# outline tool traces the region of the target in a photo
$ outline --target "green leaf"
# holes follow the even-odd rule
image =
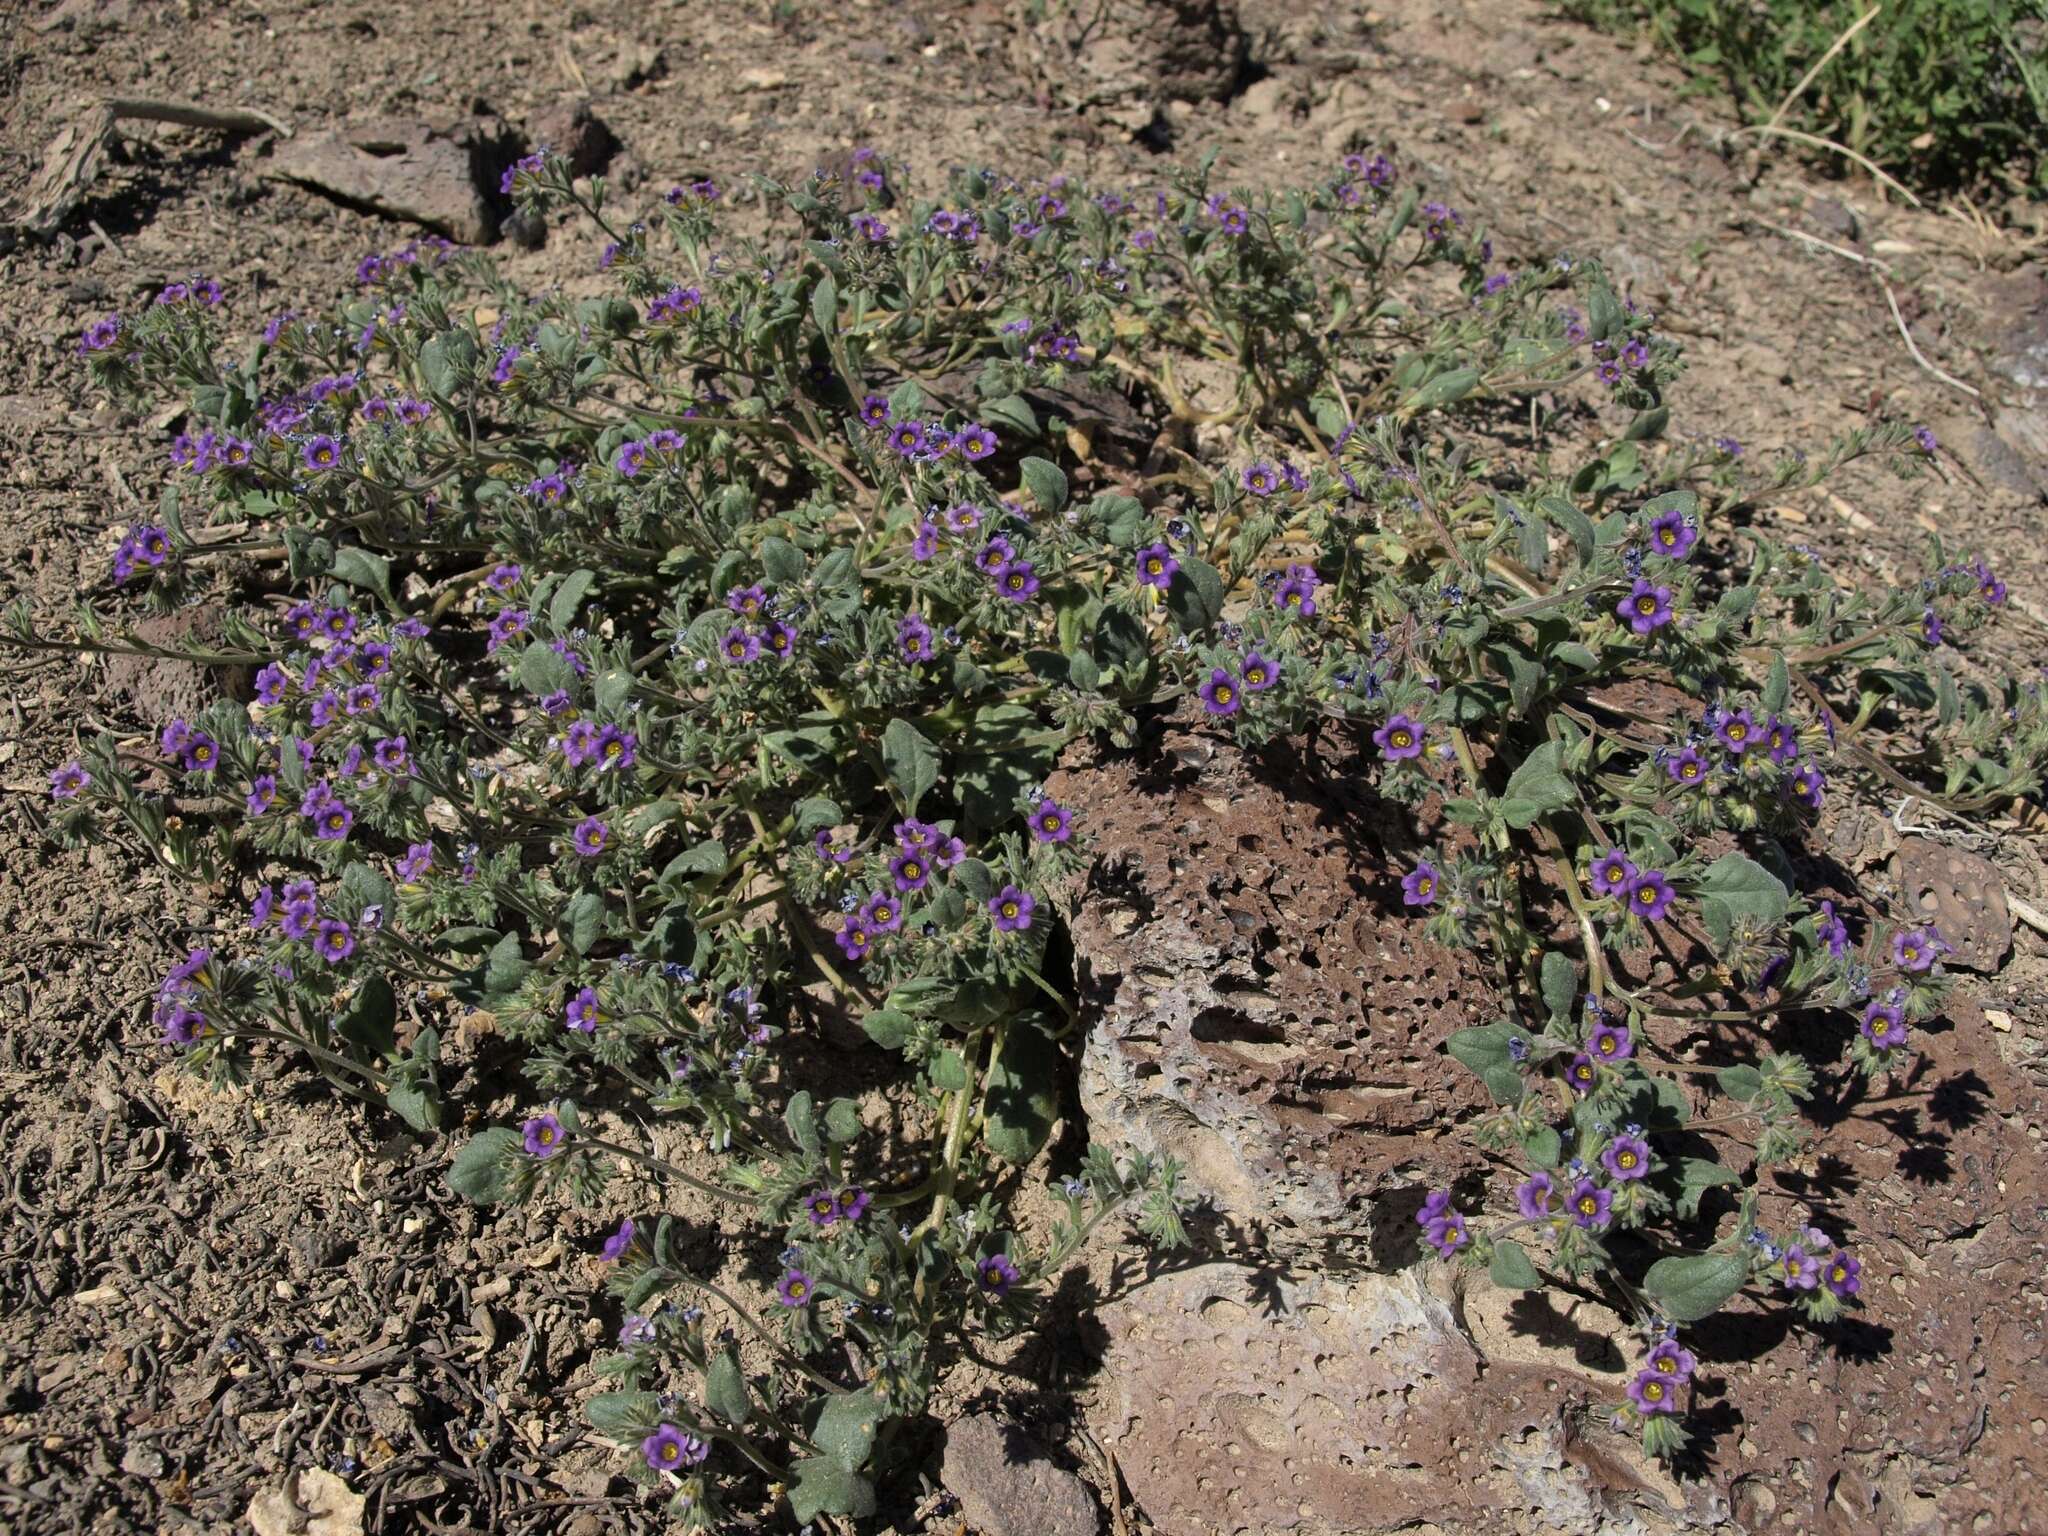
[[[388,607],[396,607],[391,586],[390,562],[384,557],[350,545],[335,551],[329,573],[338,580],[372,591],[383,598]]]
[[[627,1442],[637,1441],[652,1431],[662,1418],[658,1395],[650,1391],[615,1391],[593,1395],[585,1405],[586,1416],[595,1430],[614,1439]]]
[[[1697,1216],[1701,1199],[1708,1188],[1740,1185],[1742,1179],[1738,1173],[1711,1159],[1683,1158],[1677,1162],[1681,1194],[1676,1206],[1680,1217],[1686,1219]]]
[[[795,545],[784,539],[772,536],[763,540],[760,551],[762,566],[767,579],[779,587],[800,583],[806,568],[805,556]]]
[[[1010,1021],[987,1077],[983,1141],[995,1155],[1013,1164],[1026,1164],[1048,1140],[1057,1112],[1061,1048],[1043,1026],[1039,1015],[1024,1014]]]
[[[1784,709],[1789,693],[1789,673],[1784,654],[1780,652],[1774,656],[1762,695],[1762,706],[1767,713],[1776,714]]]
[[[812,1095],[804,1089],[792,1097],[786,1108],[784,1118],[793,1138],[804,1152],[815,1159],[820,1153],[820,1144]]]
[[[1570,501],[1562,496],[1548,496],[1537,500],[1536,507],[1570,539],[1582,564],[1592,559],[1597,547],[1597,535],[1591,520]]]
[[[1490,1094],[1497,1102],[1507,1106],[1518,1104],[1527,1095],[1527,1082],[1513,1066],[1498,1066],[1485,1069],[1480,1075]]]
[[[1518,828],[1527,828],[1542,816],[1575,803],[1576,791],[1563,769],[1563,743],[1549,740],[1531,752],[1511,775],[1504,796],[1503,814],[1509,825]]]
[[[1064,472],[1050,461],[1036,457],[1026,457],[1020,463],[1020,473],[1025,487],[1044,512],[1055,516],[1064,509],[1069,495],[1068,479]]]
[[[934,1087],[942,1091],[957,1092],[967,1087],[968,1075],[964,1059],[958,1051],[950,1048],[940,1050],[931,1059],[928,1065],[929,1074]]]
[[[523,983],[529,968],[523,954],[517,933],[506,933],[492,949],[486,963],[484,979],[484,993],[490,997],[501,997],[514,991]]]
[[[1530,1162],[1538,1168],[1556,1168],[1562,1156],[1562,1143],[1557,1131],[1549,1126],[1542,1126],[1523,1135],[1521,1143]]]
[[[836,281],[830,272],[826,272],[812,290],[810,303],[812,319],[827,339],[837,338],[838,295]]]
[[[1724,1094],[1741,1103],[1752,1103],[1764,1090],[1763,1076],[1756,1067],[1745,1065],[1738,1065],[1722,1069],[1716,1075],[1717,1085]]]
[[[1514,1066],[1509,1043],[1518,1037],[1526,1041],[1529,1037],[1526,1032],[1504,1022],[1486,1026],[1462,1029],[1453,1033],[1446,1043],[1447,1052],[1473,1071],[1483,1074],[1490,1069]]]
[[[1101,671],[1093,656],[1085,651],[1078,651],[1067,658],[1068,680],[1075,688],[1084,692],[1093,692],[1099,688],[1101,680]]]
[[[481,1133],[465,1144],[452,1161],[446,1177],[448,1183],[455,1192],[478,1204],[494,1205],[504,1198],[504,1177],[507,1163],[521,1152],[524,1143],[519,1133],[507,1127],[497,1127]]]
[[[919,416],[925,412],[926,397],[916,380],[905,380],[889,394],[888,403],[892,420],[901,421]]]
[[[952,870],[951,879],[968,898],[986,902],[995,892],[994,878],[987,864],[979,858],[968,857],[961,860]]]
[[[1181,558],[1180,568],[1167,594],[1166,605],[1181,629],[1189,634],[1207,631],[1221,615],[1224,601],[1224,586],[1220,575],[1212,565],[1191,555]]]
[[[832,1100],[828,1106],[824,1121],[824,1131],[828,1140],[836,1144],[844,1144],[857,1138],[863,1129],[857,1103],[853,1099],[842,1097]]]
[[[1451,404],[1468,396],[1477,388],[1481,380],[1481,373],[1477,368],[1465,367],[1438,374],[1404,402],[1403,409],[1410,413],[1438,408]]]
[[[572,663],[545,641],[533,640],[521,652],[515,675],[521,687],[534,696],[543,698],[558,690],[566,690],[576,681]]]
[[[1748,1280],[1750,1267],[1746,1256],[1739,1254],[1704,1254],[1662,1259],[1653,1264],[1643,1278],[1643,1289],[1668,1319],[1681,1323],[1697,1322],[1719,1310]]]
[[[1731,852],[1716,860],[1698,880],[1696,888],[1701,901],[1701,918],[1719,948],[1728,946],[1737,919],[1749,919],[1758,931],[1766,931],[1781,921],[1789,911],[1790,897],[1783,883],[1760,864],[1741,852]]]
[[[381,972],[369,972],[360,983],[347,1006],[335,1020],[335,1033],[364,1057],[378,1061],[390,1057],[396,1050],[395,1023],[395,996],[388,980]]]
[[[823,1514],[843,1515],[863,1518],[873,1513],[876,1505],[873,1487],[867,1480],[827,1456],[799,1460],[794,1467],[796,1481],[787,1494],[793,1518],[800,1524],[809,1524]]]
[[[871,1040],[886,1049],[900,1049],[915,1026],[915,1021],[908,1015],[896,1009],[882,1008],[870,1012],[862,1019],[862,1028]]]
[[[1529,1290],[1541,1286],[1542,1278],[1519,1243],[1505,1238],[1494,1240],[1493,1253],[1488,1269],[1489,1277],[1496,1285],[1509,1290]]]
[[[1027,437],[1037,437],[1040,425],[1031,406],[1022,396],[1012,393],[982,403],[980,415],[983,422],[994,427],[1003,428]]]
[[[438,1129],[442,1119],[440,1102],[417,1083],[404,1079],[394,1080],[386,1095],[387,1105],[413,1130],[424,1133]]]
[[[728,867],[728,853],[721,841],[714,838],[702,841],[679,853],[664,867],[657,883],[665,887],[679,887],[699,876],[722,876]]]
[[[605,908],[603,897],[593,890],[576,893],[567,904],[557,928],[578,955],[587,955],[599,936]]]
[[[1550,951],[1544,955],[1541,965],[1540,981],[1542,997],[1552,1019],[1569,1018],[1573,1015],[1578,983],[1576,969],[1569,957],[1560,951]]]
[[[729,1346],[709,1362],[705,1375],[705,1405],[722,1420],[735,1426],[744,1424],[751,1410],[751,1397],[737,1353]]]
[[[858,1470],[870,1454],[882,1412],[872,1391],[864,1391],[839,1393],[824,1398],[811,1434],[812,1443],[849,1471]]]
[[[906,816],[914,816],[921,798],[937,782],[941,758],[940,750],[910,723],[899,717],[890,721],[883,734],[882,753],[886,769],[901,798]]]
[[[596,580],[595,573],[587,569],[578,569],[569,573],[563,580],[551,599],[549,607],[549,621],[556,631],[565,631],[570,628]]]

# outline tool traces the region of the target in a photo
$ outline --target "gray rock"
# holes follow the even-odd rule
[[[489,244],[499,233],[493,197],[506,146],[501,125],[471,122],[444,130],[410,119],[378,119],[353,124],[338,132],[300,137],[281,145],[267,174],[391,217],[415,223],[466,244]]]
[[[1161,1276],[1105,1310],[1109,1396],[1093,1427],[1113,1453],[1133,1496],[1157,1528],[1181,1536],[1368,1536],[1405,1530],[1582,1533],[1617,1536],[1716,1528],[1727,1520],[1726,1501],[1676,1484],[1626,1438],[1584,1420],[1582,1409],[1620,1393],[1621,1362],[1605,1358],[1581,1364],[1573,1340],[1626,1330],[1620,1319],[1588,1302],[1597,1317],[1557,1314],[1558,1298],[1513,1299],[1500,1292],[1434,1293],[1418,1270],[1341,1279],[1323,1273],[1276,1274],[1216,1263]],[[1489,1304],[1516,1314],[1486,1313],[1486,1352],[1461,1328],[1457,1310]]]
[[[1019,1428],[989,1414],[972,1414],[949,1425],[941,1475],[946,1488],[958,1498],[968,1526],[982,1536],[1095,1536],[1102,1524],[1096,1502],[1079,1476],[1056,1465],[1042,1448]]]

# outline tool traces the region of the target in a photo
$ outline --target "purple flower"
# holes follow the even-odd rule
[[[251,931],[259,930],[267,924],[275,905],[276,895],[272,886],[266,883],[261,888],[251,904],[248,926]]]
[[[759,637],[741,626],[734,625],[720,641],[720,652],[727,662],[736,665],[745,665],[759,658],[763,649]]]
[[[329,919],[319,922],[314,940],[315,952],[328,964],[337,964],[349,957],[354,951],[355,941],[349,925],[344,921]]]
[[[938,529],[931,521],[920,521],[912,542],[911,551],[913,558],[921,562],[930,560],[936,553],[938,542]]]
[[[1627,1388],[1627,1397],[1644,1416],[1676,1414],[1679,1410],[1675,1383],[1672,1378],[1653,1368],[1646,1368],[1638,1373]]]
[[[1868,1004],[1858,1030],[1878,1050],[1891,1050],[1904,1045],[1908,1037],[1903,1002],[1872,999]]]
[[[1593,863],[1590,873],[1593,886],[1601,895],[1616,896],[1625,894],[1629,884],[1638,872],[1637,868],[1620,848],[1611,850]]]
[[[1449,1258],[1470,1242],[1465,1219],[1461,1213],[1451,1211],[1443,1214],[1425,1226],[1425,1238],[1443,1258]]]
[[[1209,679],[1198,689],[1198,694],[1209,714],[1223,716],[1234,714],[1240,709],[1242,702],[1241,692],[1231,674],[1221,667],[1213,668]]]
[[[1825,944],[1832,956],[1839,958],[1845,954],[1849,947],[1849,937],[1845,921],[1837,914],[1833,901],[1823,900],[1820,904],[1820,912],[1815,925],[1816,936]]]
[[[373,761],[381,771],[395,775],[406,771],[409,765],[408,742],[404,735],[381,739],[375,743],[372,753]]]
[[[352,811],[336,798],[328,802],[313,816],[316,839],[327,841],[340,841],[346,838],[352,825]]]
[[[91,777],[79,761],[74,759],[60,766],[50,775],[51,795],[53,799],[69,799],[75,797],[92,782]]]
[[[958,503],[944,513],[947,528],[958,536],[971,532],[979,526],[981,518],[980,509],[971,503]]]
[[[1275,589],[1274,598],[1276,605],[1282,610],[1303,617],[1313,617],[1317,611],[1315,594],[1320,583],[1319,576],[1311,566],[1297,564],[1289,566],[1284,578]]]
[[[636,1234],[636,1224],[630,1217],[623,1220],[617,1229],[607,1237],[602,1247],[601,1256],[605,1261],[614,1262],[623,1257],[632,1244]]]
[[[572,847],[575,853],[584,858],[593,858],[604,852],[608,844],[609,832],[607,824],[601,819],[593,815],[585,818],[577,824],[572,833]]]
[[[1800,747],[1795,729],[1785,723],[1780,717],[1773,715],[1766,721],[1765,740],[1771,761],[1780,765],[1788,764],[1799,756]]]
[[[1614,611],[1638,635],[1645,635],[1672,621],[1671,592],[1668,587],[1655,585],[1645,578],[1637,577],[1630,593],[1619,601]]]
[[[848,959],[857,963],[865,959],[873,944],[873,933],[857,915],[848,915],[840,932],[836,937],[836,941]]]
[[[1675,891],[1661,871],[1642,871],[1630,881],[1627,891],[1629,911],[1648,922],[1661,922],[1667,915],[1675,899]]]
[[[1246,690],[1253,693],[1262,692],[1273,686],[1279,680],[1280,672],[1279,664],[1254,650],[1247,654],[1240,666],[1239,674]]]
[[[1995,606],[2003,604],[2007,598],[2007,585],[1995,576],[1987,565],[1980,559],[1974,563],[1974,574],[1978,584],[1979,595],[1987,604]]]
[[[1041,799],[1032,812],[1029,821],[1036,840],[1045,843],[1065,843],[1071,838],[1071,818],[1066,810],[1050,798]]]
[[[1014,885],[1005,885],[986,905],[993,916],[996,930],[1000,932],[1013,932],[1028,929],[1031,925],[1035,902],[1034,898]]]
[[[317,908],[312,901],[291,900],[287,891],[287,898],[279,923],[280,931],[286,939],[295,942],[303,941],[311,935],[317,915]]]
[[[77,351],[80,356],[105,350],[113,345],[118,338],[122,325],[122,317],[117,313],[111,313],[87,326],[77,345]]]
[[[893,426],[888,435],[889,446],[900,456],[907,458],[918,454],[926,448],[925,427],[913,421],[905,421]]]
[[[1019,1279],[1021,1274],[1006,1254],[996,1253],[984,1257],[976,1264],[975,1279],[977,1288],[984,1297],[991,1300],[1002,1300]]]
[[[1436,902],[1440,877],[1437,868],[1427,860],[1422,860],[1401,880],[1404,904],[1411,906],[1430,906]]]
[[[565,1013],[565,1027],[589,1035],[594,1034],[603,1017],[597,992],[594,987],[585,984],[569,1000]]]
[[[648,308],[647,319],[650,324],[676,323],[697,309],[701,302],[701,293],[697,288],[676,286],[651,301]]]
[[[580,767],[594,761],[598,753],[599,729],[592,721],[578,720],[571,724],[562,738],[561,745],[565,760],[569,766]]]
[[[1584,1230],[1597,1230],[1605,1227],[1610,1218],[1613,1195],[1611,1191],[1597,1186],[1590,1178],[1581,1178],[1575,1186],[1569,1202],[1573,1223]]]
[[[332,435],[321,434],[311,438],[301,449],[301,460],[308,469],[322,471],[333,468],[340,461],[340,444]]]
[[[889,867],[896,889],[900,892],[910,892],[923,889],[930,883],[931,867],[922,849],[904,849],[890,860]]]
[[[1601,1153],[1600,1160],[1603,1167],[1617,1180],[1634,1181],[1646,1177],[1650,1168],[1650,1155],[1647,1143],[1639,1136],[1625,1133],[1615,1137]]]
[[[1757,733],[1755,721],[1747,708],[1722,716],[1714,733],[1730,753],[1739,756],[1745,753],[1756,741]]]
[[[416,883],[431,865],[433,857],[433,845],[429,842],[409,844],[406,854],[396,862],[395,871],[401,883],[409,884]]]
[[[657,1336],[656,1327],[652,1320],[640,1314],[629,1314],[623,1321],[618,1334],[618,1341],[621,1347],[629,1349],[652,1343]]]
[[[811,1277],[800,1269],[792,1267],[786,1270],[777,1286],[777,1297],[781,1305],[793,1309],[807,1307],[813,1298],[813,1283]]]
[[[255,690],[257,701],[265,705],[276,705],[281,699],[291,680],[289,672],[279,663],[273,662],[268,664],[257,673],[255,680]]]
[[[644,1439],[641,1447],[648,1466],[658,1471],[672,1470],[678,1467],[703,1463],[708,1455],[709,1447],[703,1440],[682,1431],[672,1424],[662,1423],[655,1431]]]
[[[891,415],[887,400],[883,395],[871,393],[864,397],[859,410],[860,419],[867,426],[877,428],[887,425]]]
[[[1270,496],[1279,486],[1279,478],[1270,466],[1263,462],[1256,462],[1243,469],[1240,477],[1242,488],[1254,496],[1262,498]]]
[[[529,1155],[542,1159],[551,1158],[564,1149],[565,1133],[559,1118],[553,1112],[546,1112],[523,1122],[522,1129],[524,1148]]]
[[[637,737],[634,733],[621,731],[617,727],[608,725],[598,735],[595,745],[595,757],[601,770],[623,769],[632,766],[636,760]]]
[[[1516,1187],[1517,1210],[1524,1220],[1540,1220],[1552,1214],[1557,1204],[1557,1192],[1555,1183],[1549,1172],[1537,1171]]]
[[[262,774],[255,778],[245,796],[245,807],[250,815],[262,815],[277,801],[277,783],[274,775]]]
[[[969,423],[960,429],[954,437],[954,445],[964,458],[970,461],[978,461],[988,457],[995,452],[997,445],[996,435],[988,428],[978,423]]]
[[[1587,1053],[1597,1061],[1615,1061],[1628,1059],[1634,1053],[1631,1031],[1626,1026],[1613,1026],[1603,1023],[1595,1026],[1587,1040]]]
[[[495,616],[488,627],[487,651],[494,652],[524,631],[528,622],[528,613],[522,609],[506,609]]]
[[[1924,454],[1931,456],[1937,451],[1938,441],[1932,429],[1923,424],[1915,428],[1913,435],[1916,444]]]
[[[1030,599],[1038,592],[1040,584],[1030,561],[1020,560],[1006,564],[997,580],[998,589],[1003,597],[1014,602],[1022,602]]]
[[[1808,1252],[1803,1245],[1795,1243],[1787,1248],[1782,1256],[1779,1266],[1786,1288],[1797,1291],[1810,1291],[1818,1286],[1823,1263],[1818,1256]]]
[[[780,659],[786,659],[793,653],[797,632],[794,626],[776,620],[767,625],[761,636],[764,651]]]
[[[1837,1249],[1823,1267],[1823,1280],[1828,1289],[1838,1298],[1846,1299],[1857,1294],[1860,1289],[1861,1262],[1843,1250]]]
[[[903,923],[903,911],[901,905],[892,894],[881,891],[872,892],[857,912],[857,918],[864,926],[877,933],[901,931]]]
[[[1649,526],[1651,542],[1656,552],[1676,560],[1686,560],[1698,539],[1697,529],[1678,510],[1671,510],[1654,517]]]
[[[381,691],[376,684],[365,682],[350,687],[345,696],[345,707],[348,714],[357,715],[374,712],[381,705]]]
[[[1931,968],[1939,956],[1947,947],[1933,928],[1919,928],[1900,932],[1895,935],[1892,946],[1892,956],[1894,964],[1911,973],[1924,973]]]
[[[623,477],[630,479],[636,477],[645,465],[648,455],[646,444],[638,440],[631,440],[622,444],[616,452],[613,463],[615,471]]]
[[[729,590],[726,600],[727,607],[732,611],[747,617],[758,615],[766,605],[767,595],[763,586],[757,583],[746,587],[735,587]]]
[[[1811,809],[1818,810],[1822,802],[1825,778],[1813,764],[1809,763],[1802,766],[1789,782],[1789,790]]]
[[[1173,577],[1179,568],[1179,563],[1167,544],[1155,541],[1137,554],[1138,579],[1141,584],[1163,592],[1169,588]]]
[[[814,1227],[829,1228],[839,1219],[840,1213],[838,1201],[830,1191],[821,1189],[807,1198],[804,1204],[808,1218]]]
[[[1665,1339],[1654,1346],[1647,1356],[1646,1369],[1679,1383],[1689,1380],[1695,1372],[1697,1364],[1695,1356],[1672,1339]]]
[[[858,1186],[849,1186],[839,1191],[836,1199],[838,1219],[850,1222],[859,1220],[871,1202],[868,1192]]]
[[[1672,780],[1681,784],[1690,785],[1702,782],[1706,773],[1706,762],[1695,748],[1688,747],[1667,761],[1667,773]]]
[[[974,557],[974,564],[980,571],[993,577],[1000,577],[1006,570],[1015,553],[1014,547],[1008,539],[998,535],[988,539]]]
[[[1385,761],[1396,761],[1415,758],[1421,755],[1426,728],[1405,713],[1397,713],[1372,735]]]

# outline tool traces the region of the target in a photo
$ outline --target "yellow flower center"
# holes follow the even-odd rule
[[[1425,877],[1418,882],[1418,892],[1425,897],[1432,893],[1434,888],[1434,880]]]
[[[1637,599],[1636,607],[1639,613],[1647,616],[1655,613],[1657,606],[1656,600],[1652,597],[1647,596]]]
[[[1619,1166],[1625,1169],[1633,1169],[1637,1164],[1638,1159],[1633,1152],[1624,1151],[1617,1155],[1616,1161]]]

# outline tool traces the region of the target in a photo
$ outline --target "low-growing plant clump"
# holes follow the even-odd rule
[[[434,244],[364,259],[348,301],[232,340],[223,288],[197,277],[84,331],[92,379],[128,402],[185,401],[157,520],[121,540],[108,605],[81,605],[68,631],[16,604],[14,643],[152,653],[128,619],[208,595],[226,557],[260,574],[208,661],[254,668],[254,698],[165,722],[152,742],[96,737],[54,775],[55,832],[73,846],[118,825],[166,867],[245,903],[163,980],[154,1017],[193,1071],[244,1082],[259,1050],[291,1056],[424,1131],[444,1125],[444,1026],[478,1008],[517,1049],[530,1107],[462,1143],[449,1178],[478,1202],[592,1201],[622,1166],[721,1205],[776,1267],[749,1295],[693,1271],[659,1210],[606,1239],[618,1337],[588,1414],[693,1528],[782,1494],[797,1517],[869,1514],[943,1375],[977,1334],[1013,1332],[1105,1223],[1178,1244],[1190,1197],[1173,1162],[1092,1151],[1057,1175],[1050,1217],[1019,1231],[1015,1176],[1046,1148],[1081,1017],[1054,940],[1086,864],[1090,808],[1042,792],[1061,748],[1083,736],[1126,747],[1175,712],[1257,748],[1314,733],[1348,760],[1353,792],[1413,807],[1425,842],[1390,902],[1426,913],[1434,937],[1488,955],[1516,1011],[1449,1041],[1499,1106],[1470,1126],[1500,1171],[1494,1187],[1427,1192],[1420,1233],[1443,1258],[1507,1286],[1599,1295],[1638,1327],[1627,1396],[1591,1410],[1672,1457],[1697,1387],[1689,1331],[1744,1292],[1817,1331],[1874,1292],[1856,1257],[1761,1177],[1803,1153],[1815,1080],[1898,1082],[1946,986],[1941,935],[1847,890],[1823,896],[1802,853],[1829,794],[1907,792],[1965,815],[2036,790],[2047,737],[2039,688],[1984,678],[1969,651],[2005,598],[1989,569],[1934,542],[1919,585],[1864,594],[1759,530],[1755,510],[1864,457],[1924,472],[1933,438],[1894,423],[1758,468],[1738,443],[1666,440],[1680,349],[1586,262],[1516,265],[1382,158],[1353,154],[1316,185],[1257,197],[1222,188],[1206,165],[1139,196],[973,170],[915,197],[902,168],[862,151],[846,180],[681,185],[642,223],[543,152],[508,172],[507,189],[538,217],[573,210],[602,233],[602,297],[521,293],[480,254]],[[1121,459],[1078,402],[1115,399],[1157,438]],[[868,1100],[800,1088],[851,1079],[831,1021],[857,1020]]]
[[[1881,6],[1849,0],[1557,0],[1564,13],[1609,30],[1644,35],[1682,61],[1702,89],[1723,88],[1749,123],[1790,129],[1794,145],[1826,159],[1836,144],[1929,189],[2010,180],[2039,192],[2048,163],[2048,0],[1893,0]]]

